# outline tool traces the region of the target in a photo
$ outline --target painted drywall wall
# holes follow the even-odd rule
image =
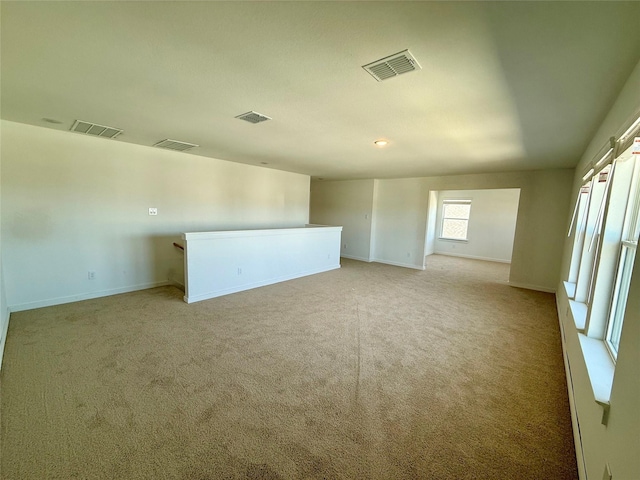
[[[438,207],[438,202],[439,196],[437,191],[430,191],[429,196],[427,219],[425,247],[425,256],[427,256],[435,253],[436,243]]]
[[[435,253],[493,261],[510,263],[513,249],[520,191],[519,189],[489,189],[485,190],[449,190],[439,192],[437,207],[437,222],[435,236]],[[471,200],[471,212],[468,224],[468,240],[463,242],[443,239],[439,236],[442,230],[442,223],[443,201],[451,199],[464,199]],[[431,234],[427,226],[427,237]]]
[[[2,237],[1,232],[2,232],[1,221],[0,224],[0,370],[2,366],[2,361],[5,343],[6,343],[6,338],[8,331],[8,327],[10,315],[6,299],[4,278],[2,260],[2,245],[1,241]],[[1,156],[0,154],[0,212],[1,210]]]
[[[515,286],[555,292],[560,275],[560,270],[572,184],[574,173],[573,169],[550,170],[434,177],[425,177],[398,179],[373,179],[373,190],[372,207],[365,203],[369,196],[361,193],[362,186],[355,181],[327,181],[314,183],[311,193],[311,217],[314,223],[326,223],[323,219],[339,221],[362,249],[361,257],[366,258],[366,245],[368,240],[370,247],[369,260],[423,270],[426,251],[428,212],[430,208],[430,192],[444,190],[520,189],[520,197],[511,264],[510,282]],[[359,195],[360,211],[372,211],[371,234],[366,229],[351,226],[353,216],[349,210],[349,197]],[[340,190],[341,201],[329,202],[334,192]]]
[[[640,435],[640,403],[640,377],[637,372],[640,359],[640,262],[636,256],[611,393],[608,426],[601,425],[602,408],[595,403],[580,344],[574,339],[577,335],[575,328],[568,320],[568,310],[560,307],[567,298],[559,287],[558,310],[561,323],[565,328],[563,345],[569,385],[569,391],[574,407],[573,417],[574,423],[579,421],[579,437],[583,443],[578,454],[583,479],[603,479],[603,472],[607,463],[614,479],[640,479]],[[573,185],[572,200],[577,199],[577,192],[588,164],[592,161],[611,136],[618,136],[631,121],[640,115],[640,63],[638,63],[613,106],[595,135],[576,169]],[[561,278],[566,279],[569,272],[570,261],[571,239],[567,239],[562,264]],[[565,230],[569,227],[570,218],[565,219]]]
[[[357,180],[353,181],[311,181],[310,210],[310,222],[314,224],[343,226],[341,250],[341,256],[358,260],[369,261],[370,257],[373,210],[374,180]]]
[[[6,337],[7,337],[10,314],[7,304],[6,299],[4,283],[4,277],[1,262],[0,263],[0,332],[0,370],[2,366],[2,361],[5,343],[6,343]]]
[[[89,136],[3,121],[1,125],[2,185],[2,249],[7,301],[12,310],[31,308],[154,286],[171,280],[182,284],[184,276],[182,252],[171,245],[184,232],[254,228],[300,227],[308,223],[309,201],[309,176],[245,165]],[[150,206],[158,209],[158,216],[148,216]],[[88,280],[89,271],[95,272],[95,280]]]
[[[429,189],[425,188],[423,179],[415,178],[411,179],[378,179],[377,199],[373,207],[376,213],[376,227],[373,233],[375,240],[375,248],[372,253],[372,260],[383,263],[419,269],[424,269],[424,257]]]
[[[521,191],[511,265],[510,283],[517,286],[555,292],[559,276],[573,173],[571,169],[537,171],[383,180],[379,180],[379,192],[376,206],[377,226],[373,234],[376,240],[375,259],[384,263],[397,264],[409,263],[414,268],[423,268],[425,239],[429,195],[429,191],[519,188]]]
[[[600,436],[590,430],[582,435],[589,435],[589,445],[586,445],[585,454],[589,461],[589,470],[597,479],[603,460],[609,463],[614,478],[640,478],[640,434],[640,409],[638,401],[640,397],[640,377],[637,372],[640,364],[640,302],[640,260],[636,258],[621,339],[612,388],[609,421],[604,435]],[[589,417],[588,422],[594,422]],[[586,419],[581,419],[581,425]]]
[[[338,226],[329,227],[325,226],[309,225],[302,228],[270,229],[187,233],[183,235],[185,243],[185,252],[186,290],[184,299],[187,303],[191,303],[279,282],[340,268],[340,244],[342,227]]]

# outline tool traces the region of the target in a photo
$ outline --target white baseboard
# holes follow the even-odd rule
[[[2,330],[0,333],[0,371],[2,366],[3,355],[7,337],[10,318],[10,310],[7,308],[2,317],[3,325],[1,325]],[[6,318],[6,321],[3,320]]]
[[[152,288],[169,285],[169,281],[161,281],[122,287],[118,288],[62,297],[53,298],[39,301],[13,305],[10,306],[10,312],[16,312],[34,309],[92,299],[147,289]]]
[[[512,262],[509,260],[500,259],[471,255],[454,253],[446,252],[435,252],[436,255],[459,257],[472,259],[493,262],[510,264]]]
[[[374,258],[370,261],[374,262],[379,263],[408,268],[419,270],[425,270],[425,266],[418,266],[414,264],[407,264],[403,263],[384,260]]]
[[[539,291],[547,293],[556,293],[556,289],[537,285],[527,284],[516,282],[509,281],[508,284],[513,287],[531,290]]]
[[[344,254],[340,254],[341,258],[345,258],[354,260],[367,262],[370,263],[371,261],[370,259],[362,257],[352,255]]]
[[[339,264],[308,271],[272,278],[257,282],[244,284],[229,288],[213,291],[198,295],[192,296],[184,295],[184,301],[187,303],[193,303],[239,292],[290,280],[333,270],[341,268]]]
[[[170,278],[167,283],[167,284],[175,287],[179,289],[184,292],[187,290],[185,290],[185,286],[183,283],[176,280]]]

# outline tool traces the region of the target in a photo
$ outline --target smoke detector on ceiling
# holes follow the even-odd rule
[[[273,119],[272,118],[254,111],[250,111],[237,116],[235,118],[247,121],[254,124],[269,120]]]
[[[383,81],[409,72],[421,69],[421,67],[408,49],[365,65],[362,67],[378,81]]]
[[[185,151],[199,146],[200,145],[169,139],[165,139],[153,145],[155,147],[177,151]]]
[[[84,121],[76,120],[70,129],[71,131],[95,136],[110,138],[114,138],[121,134],[123,130],[118,128],[101,125]]]

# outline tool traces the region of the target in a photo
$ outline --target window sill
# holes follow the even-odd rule
[[[615,366],[603,341],[598,339],[591,338],[579,333],[578,335],[589,378],[596,403],[600,404],[604,409],[603,419],[602,423],[606,425],[610,402],[610,398],[615,368]]]
[[[569,304],[571,312],[576,328],[580,333],[584,333],[585,329],[588,308],[586,304],[572,300],[569,300]]]
[[[464,243],[468,243],[468,240],[466,239],[459,239],[443,237],[438,237],[438,240],[453,242]]]
[[[606,425],[608,421],[608,417],[610,406],[610,398],[615,368],[615,365],[603,340],[589,337],[584,334],[587,312],[588,308],[586,304],[568,298],[571,315],[576,328],[582,354],[586,367],[595,402],[603,407],[602,424]],[[564,286],[568,297],[575,293],[575,284],[568,282],[564,282]]]
[[[576,287],[576,283],[573,283],[565,281],[564,284],[568,299],[572,299],[575,297]]]
[[[563,283],[565,288],[572,317],[576,328],[579,332],[584,333],[585,330],[588,308],[586,304],[572,300],[575,295],[576,284],[565,281]]]

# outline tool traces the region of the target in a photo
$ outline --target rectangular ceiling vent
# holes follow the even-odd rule
[[[376,61],[363,66],[362,68],[366,70],[370,74],[379,82],[385,80],[413,71],[421,69],[421,67],[417,61],[409,51],[408,49]]]
[[[178,151],[185,151],[199,146],[200,145],[169,139],[165,139],[153,145],[155,147],[161,148]]]
[[[93,123],[76,120],[70,129],[71,131],[95,136],[110,138],[114,138],[121,134],[123,130],[113,127],[106,126]]]
[[[272,118],[254,111],[250,111],[234,117],[254,124],[269,120],[273,119]]]

